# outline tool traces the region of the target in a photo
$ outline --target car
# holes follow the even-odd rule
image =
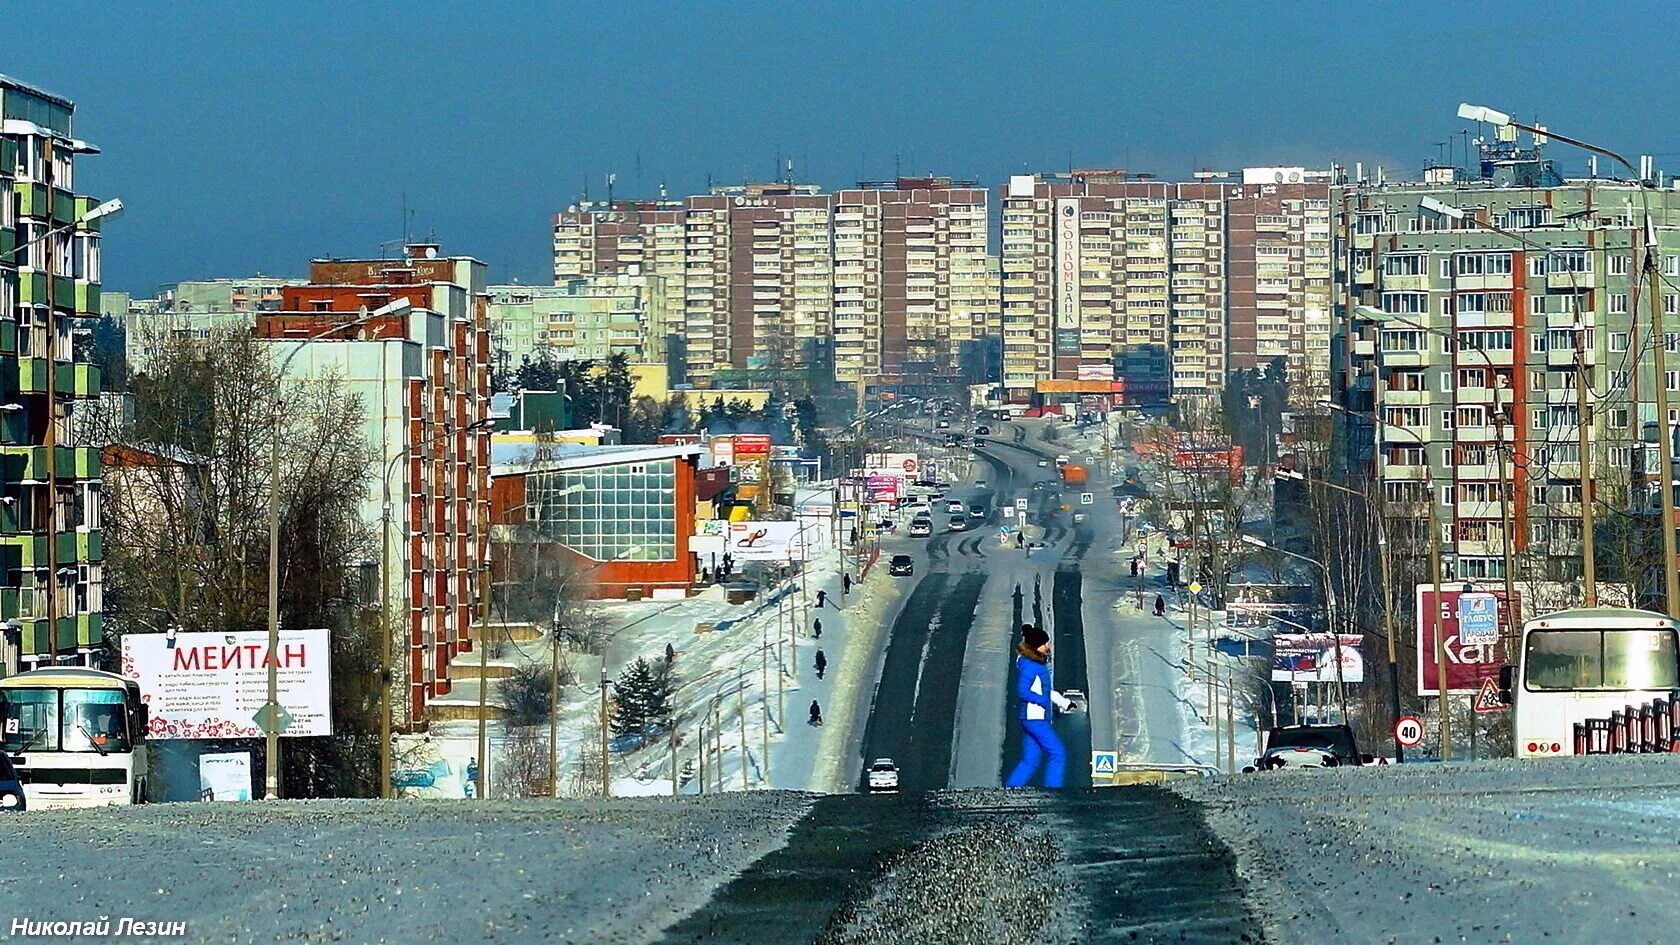
[[[881,531],[891,531],[895,529],[896,524],[891,518],[881,518],[876,524],[876,528]]]
[[[922,517],[917,517],[911,521],[908,527],[908,535],[911,537],[930,537],[932,530],[932,522],[930,518]]]
[[[947,513],[952,514],[960,514],[965,512],[966,508],[963,502],[954,499],[947,501],[946,508]]]
[[[873,761],[868,770],[867,784],[869,793],[892,793],[899,791],[899,768],[890,758],[878,758]]]
[[[0,813],[22,812],[27,809],[26,796],[20,779],[8,755],[0,750]]]
[[[1047,459],[1040,458],[1037,462],[1037,466],[1041,468],[1048,467],[1049,463]]]
[[[888,571],[890,575],[899,576],[910,576],[914,574],[914,565],[913,560],[908,554],[895,554],[889,561]]]
[[[1072,517],[1073,524],[1082,524],[1086,519],[1086,514],[1083,512],[1075,512]]]
[[[980,436],[987,436],[991,434],[990,426],[981,425],[976,428],[975,435]]]
[[[1268,732],[1265,751],[1250,765],[1244,767],[1245,772],[1272,770],[1286,768],[1322,768],[1363,765],[1375,763],[1374,757],[1360,753],[1351,727],[1345,724],[1331,725],[1300,725],[1276,727]]]
[[[1067,413],[1063,413],[1059,415],[1061,422],[1068,423],[1073,422],[1073,416]]]
[[[977,502],[973,502],[968,505],[967,510],[968,514],[973,517],[979,519],[985,519],[987,512],[986,507],[981,503]]]
[[[1064,466],[1071,462],[1071,457],[1067,454],[1060,454],[1055,457],[1055,461],[1058,466]]]
[[[936,424],[936,429],[941,430],[948,430],[950,425],[948,420],[944,419],[939,419]]]
[[[945,494],[941,491],[931,493],[928,497],[929,503],[935,505],[944,501],[945,499]]]
[[[1046,481],[1037,481],[1032,484],[1032,491],[1036,492],[1040,492],[1044,491],[1050,487],[1050,483]]]
[[[1028,552],[1042,550],[1047,547],[1046,543],[1041,540],[1033,540],[1026,543],[1026,549]]]
[[[966,516],[962,515],[954,515],[950,518],[948,527],[950,531],[964,531],[968,529],[968,522]]]
[[[988,488],[988,481],[984,479],[977,479],[975,482],[975,488],[983,490]]]

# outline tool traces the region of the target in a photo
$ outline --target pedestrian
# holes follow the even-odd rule
[[[1155,616],[1165,616],[1165,603],[1163,595],[1157,594],[1155,598],[1154,609]]]
[[[818,649],[815,656],[815,667],[818,679],[823,679],[828,661],[823,651]]]
[[[820,727],[823,723],[820,704],[817,700],[813,700],[809,708],[809,724]]]
[[[472,758],[466,767],[465,772],[464,794],[466,798],[471,799],[476,796],[477,783],[479,775],[479,768],[476,758]]]
[[[1044,767],[1044,788],[1059,788],[1063,786],[1066,752],[1052,725],[1051,719],[1058,709],[1065,710],[1070,703],[1052,688],[1049,658],[1052,647],[1048,634],[1041,628],[1031,624],[1022,624],[1022,639],[1017,645],[1015,693],[1019,701],[1018,717],[1023,733],[1021,758],[1005,782],[1005,787],[1026,787],[1041,763]]]
[[[674,663],[675,655],[676,655],[673,644],[668,642],[666,649],[665,658],[667,666],[669,666]]]
[[[822,622],[820,617],[813,619],[812,633],[813,639],[820,639],[822,632]]]
[[[816,607],[820,609],[824,607],[826,603],[826,591],[819,589],[816,593]]]
[[[843,574],[842,584],[843,588],[843,594],[849,594],[853,582],[850,574],[847,572]]]

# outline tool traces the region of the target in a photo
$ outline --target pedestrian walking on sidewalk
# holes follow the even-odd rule
[[[843,586],[843,594],[849,594],[853,583],[851,576],[848,572],[843,574],[842,584]]]
[[[812,633],[813,639],[820,639],[822,632],[822,622],[820,617],[813,620]]]
[[[815,669],[819,680],[823,678],[828,664],[828,661],[823,651],[818,649],[815,656]]]
[[[1157,594],[1155,598],[1154,613],[1157,616],[1165,616],[1165,601],[1162,595]]]
[[[816,593],[816,607],[820,609],[824,607],[826,603],[826,590],[819,589]]]
[[[1057,709],[1065,709],[1070,703],[1052,688],[1049,658],[1052,647],[1048,633],[1033,624],[1023,624],[1021,641],[1017,645],[1015,694],[1019,702],[1018,717],[1023,732],[1021,758],[1005,782],[1005,787],[1025,787],[1040,765],[1044,766],[1044,788],[1059,788],[1063,787],[1066,752],[1052,725],[1051,719]]]

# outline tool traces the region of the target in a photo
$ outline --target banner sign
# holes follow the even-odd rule
[[[1278,634],[1274,636],[1272,681],[1293,683],[1330,682],[1358,683],[1364,681],[1364,663],[1360,648],[1363,638],[1362,634],[1340,634],[1334,640],[1330,634]],[[1339,673],[1336,662],[1338,652],[1341,663]]]
[[[250,801],[252,797],[251,752],[230,752],[228,753],[204,754],[199,757],[199,801]]]
[[[730,523],[728,535],[728,552],[735,561],[763,561],[786,562],[802,559],[799,536],[801,524],[793,521],[748,521]]]
[[[1516,634],[1503,588],[1487,591],[1475,589],[1467,593],[1459,587],[1452,589],[1443,586],[1438,600],[1432,584],[1418,584],[1416,588],[1417,609],[1418,695],[1423,696],[1439,695],[1434,628],[1434,611],[1438,606],[1447,664],[1446,678],[1449,694],[1472,694],[1478,691],[1485,679],[1497,678],[1500,668],[1505,664],[1503,647],[1498,644],[1499,636]],[[1460,621],[1460,596],[1472,598],[1471,607],[1481,607],[1476,600],[1492,597],[1496,630],[1490,643],[1474,643],[1462,635]],[[1473,631],[1481,639],[1487,639],[1484,612],[1472,610]],[[1520,610],[1522,599],[1520,590],[1510,603]]]
[[[1056,205],[1055,228],[1055,325],[1057,329],[1078,329],[1081,320],[1080,305],[1080,272],[1081,238],[1080,199],[1074,198],[1058,198]]]
[[[173,639],[163,633],[129,633],[122,638],[122,675],[137,680],[150,714],[149,738],[157,739],[255,738],[263,734],[252,718],[267,702],[268,633],[259,630],[228,633],[177,633]],[[283,733],[286,738],[332,735],[330,691],[330,635],[327,629],[281,630],[276,659],[279,702],[293,720]]]

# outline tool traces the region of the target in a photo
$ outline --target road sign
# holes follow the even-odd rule
[[[1424,735],[1424,727],[1422,722],[1417,716],[1403,716],[1395,723],[1394,732],[1396,740],[1402,747],[1411,748],[1422,743]]]
[[[1080,503],[1083,505],[1089,505],[1094,504],[1094,494],[1089,492],[1080,493]]]
[[[1189,585],[1189,589],[1192,594],[1198,594],[1203,587],[1197,582],[1193,582]]]
[[[903,459],[901,464],[903,469],[906,473],[914,473],[917,469],[917,460],[914,456]]]
[[[1484,680],[1473,701],[1473,709],[1478,712],[1487,712],[1502,711],[1508,708],[1496,679],[1490,678]]]
[[[1014,506],[1017,510],[1026,511],[1028,508],[1029,499],[1025,498],[1018,498],[1014,500]]]
[[[285,707],[277,703],[270,702],[266,704],[253,715],[253,721],[264,734],[283,734],[290,725],[293,719]]]
[[[1458,637],[1463,644],[1480,646],[1497,644],[1499,640],[1499,627],[1496,597],[1490,593],[1462,593],[1457,597]]]
[[[1111,750],[1092,750],[1091,755],[1091,765],[1093,777],[1102,776],[1113,777],[1117,770],[1117,751]]]

